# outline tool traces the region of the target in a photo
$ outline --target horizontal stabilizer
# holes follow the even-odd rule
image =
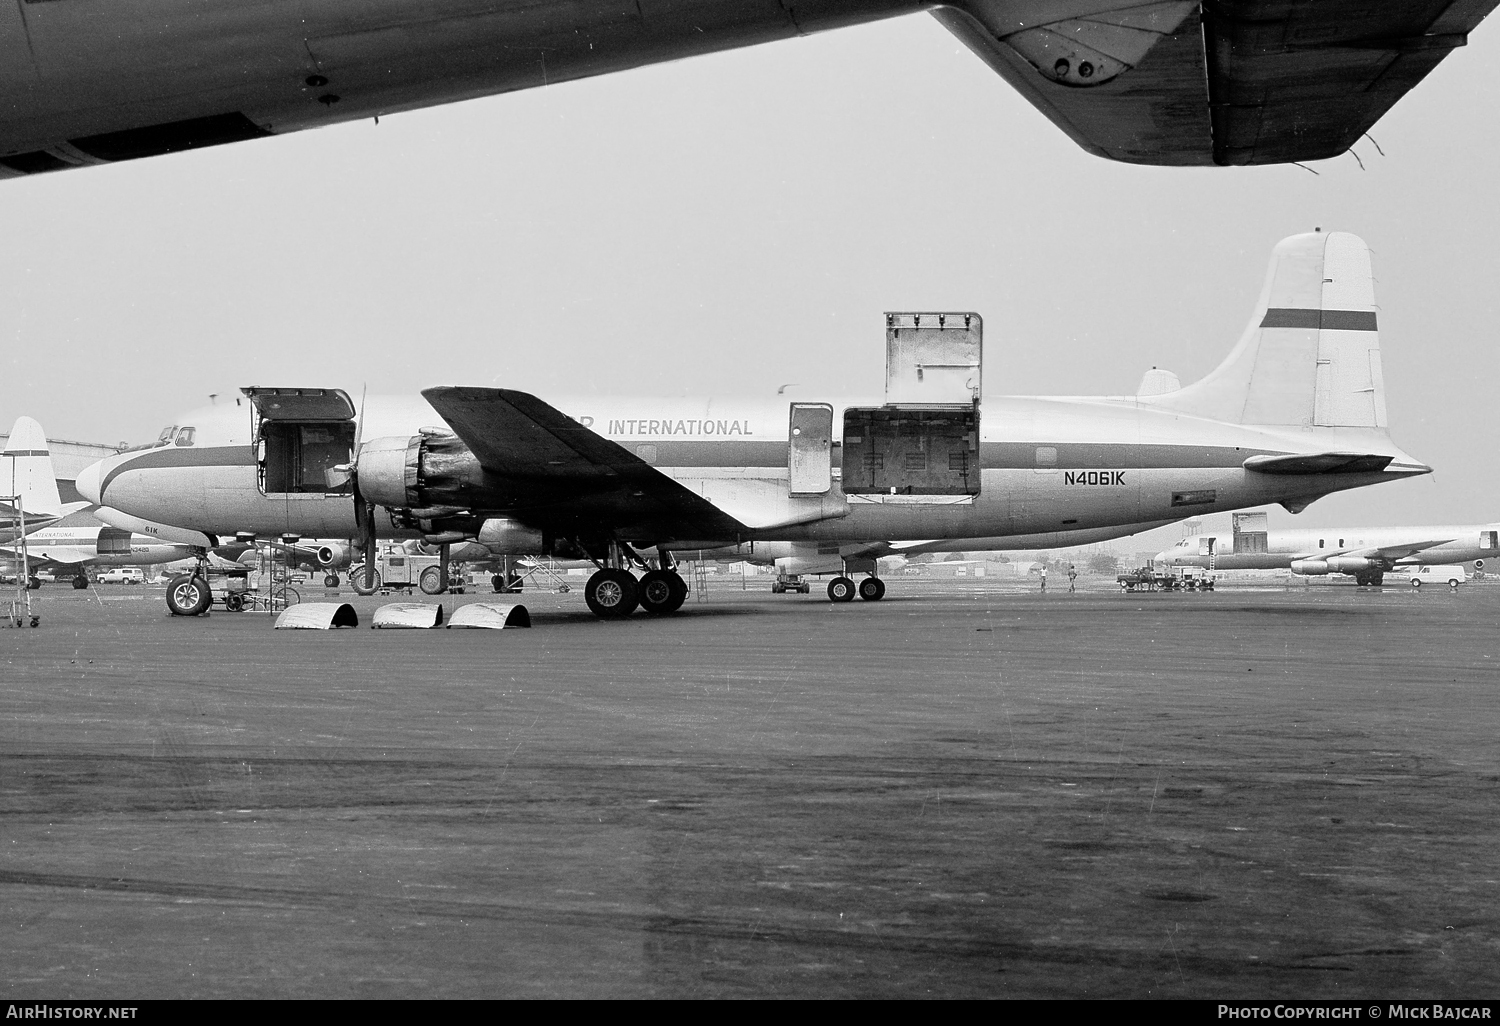
[[[1373,473],[1383,472],[1395,457],[1387,454],[1370,454],[1339,452],[1313,454],[1293,454],[1280,456],[1260,455],[1250,457],[1244,461],[1243,466],[1246,470],[1275,475],[1307,475]]]

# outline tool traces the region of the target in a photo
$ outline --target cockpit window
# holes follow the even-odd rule
[[[192,446],[194,443],[196,429],[192,426],[184,426],[178,430],[175,440],[175,445],[181,447]]]
[[[169,445],[173,442],[178,430],[177,425],[169,425],[162,430],[157,440],[156,444],[159,446]]]

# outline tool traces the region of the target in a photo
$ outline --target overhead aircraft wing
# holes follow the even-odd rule
[[[1497,0],[1416,0],[1373,4],[1367,0],[1218,0],[1142,3],[1125,0],[1030,0],[1004,5],[981,0],[935,11],[935,17],[1087,151],[1111,160],[1154,165],[1250,165],[1332,158],[1345,152],[1394,104],[1433,69],[1496,6]]]
[[[1367,454],[1344,452],[1330,452],[1314,454],[1293,454],[1281,456],[1259,455],[1249,457],[1242,464],[1246,470],[1275,475],[1309,475],[1371,473],[1381,473],[1392,463],[1394,456],[1383,454]]]
[[[701,496],[668,477],[619,444],[602,437],[535,396],[515,390],[461,387],[439,387],[424,390],[422,394],[476,457],[486,472],[499,480],[496,494],[506,494],[505,483],[524,482],[538,498],[533,501],[534,516],[550,520],[571,516],[676,538],[731,538],[745,532],[745,526]]]

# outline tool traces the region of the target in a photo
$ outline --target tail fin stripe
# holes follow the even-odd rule
[[[1259,327],[1264,328],[1290,328],[1377,331],[1377,315],[1371,311],[1340,310],[1297,308],[1268,308]]]
[[[46,457],[50,456],[49,450],[6,450],[0,453],[0,456],[9,457]]]

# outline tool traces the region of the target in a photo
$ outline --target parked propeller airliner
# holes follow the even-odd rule
[[[76,588],[88,587],[87,568],[102,566],[137,566],[169,562],[191,556],[210,543],[204,535],[139,521],[139,530],[110,526],[99,515],[113,513],[86,502],[63,504],[59,497],[53,461],[43,429],[32,417],[18,418],[0,461],[0,492],[23,495],[26,512],[26,556],[31,574],[46,570],[60,577],[71,577]],[[0,537],[0,557],[9,562],[19,562],[20,550],[15,530],[5,530]]]
[[[734,403],[586,398],[555,405],[509,389],[439,387],[412,397],[369,397],[360,421],[346,392],[319,388],[245,388],[243,401],[200,409],[184,419],[194,442],[120,454],[86,468],[77,479],[81,493],[132,515],[214,535],[357,537],[371,554],[377,535],[483,547],[493,554],[587,556],[602,565],[584,589],[589,606],[602,617],[676,609],[687,588],[671,567],[673,551],[742,549],[769,544],[833,547],[907,540],[962,539],[964,547],[1017,547],[1017,536],[1084,540],[1138,531],[1189,516],[1274,502],[1295,512],[1331,492],[1430,472],[1391,443],[1387,431],[1369,251],[1355,235],[1311,233],[1278,244],[1253,322],[1225,361],[1205,379],[1174,391],[1113,397],[980,397],[981,318],[969,313],[886,315],[887,385],[884,402]],[[169,591],[176,608],[197,609],[207,585],[187,577]],[[661,564],[638,581],[631,571],[653,549]],[[831,598],[853,597],[854,583],[841,576],[830,585]]]
[[[1269,530],[1265,513],[1234,514],[1230,533],[1190,535],[1157,555],[1156,560],[1175,566],[1198,566],[1226,570],[1249,569],[1289,569],[1295,574],[1308,576],[1351,575],[1359,585],[1380,586],[1385,573],[1401,568],[1473,562],[1482,570],[1485,560],[1500,556],[1500,523],[1403,527],[1348,527]]]
[[[1157,165],[1245,165],[1317,159],[1341,155],[1485,18],[1497,0],[951,0],[657,0],[301,0],[294,4],[237,0],[21,0],[0,6],[0,177],[20,176],[223,144],[570,80],[928,10],[974,53],[1087,151],[1113,160]]]

